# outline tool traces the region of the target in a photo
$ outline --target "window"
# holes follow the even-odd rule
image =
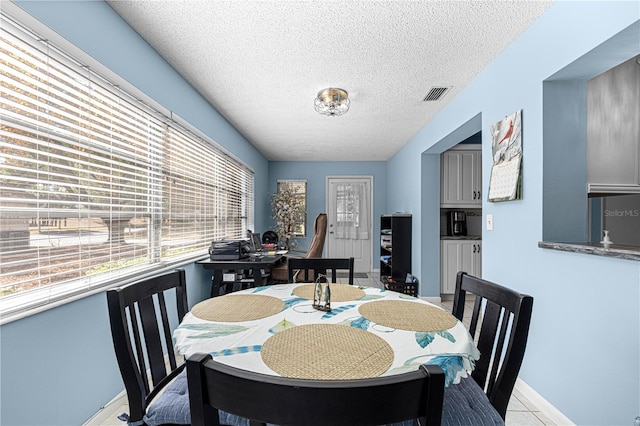
[[[278,193],[286,189],[292,192],[299,202],[304,212],[306,212],[306,181],[298,180],[281,180],[277,182]],[[306,237],[306,214],[304,214],[300,223],[296,224],[293,236],[296,237]]]
[[[247,229],[253,229],[253,172],[193,132],[146,106],[88,68],[74,62],[52,45],[2,16],[0,39],[0,64],[2,76],[2,105],[0,119],[0,313],[5,315],[30,309],[103,287],[114,281],[185,263],[203,255],[213,239],[243,237]]]

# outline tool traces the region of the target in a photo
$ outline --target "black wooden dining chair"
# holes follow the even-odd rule
[[[337,426],[380,425],[421,418],[421,425],[440,425],[441,420],[444,385],[444,374],[440,367],[433,365],[423,366],[409,373],[357,380],[318,380],[296,379],[262,374],[239,369],[214,361],[209,354],[196,354],[187,360],[187,370],[192,426],[218,425],[219,410],[251,420],[252,425],[276,424],[280,425]]]
[[[178,395],[186,393],[186,379],[172,381],[186,368],[184,363],[178,364],[173,348],[170,326],[170,316],[175,319],[177,325],[183,318],[188,310],[184,270],[175,271],[107,291],[108,307],[112,337],[115,353],[127,395],[129,409],[128,422],[142,424],[153,400],[154,416],[161,416],[165,424],[176,423],[171,421],[171,416],[188,416],[188,404],[186,404],[187,413],[179,413],[175,404],[164,411],[159,401],[154,399],[162,391],[165,396],[171,394]],[[175,304],[172,310],[168,309],[168,301],[175,297]],[[164,401],[172,402],[173,397],[167,397]],[[170,365],[166,366],[165,355]],[[164,416],[163,411],[167,412],[170,416]]]
[[[452,314],[462,322],[464,316],[466,296],[471,293],[475,298],[469,329],[470,335],[476,339],[476,331],[480,325],[477,345],[481,355],[471,375],[475,382],[485,392],[487,399],[504,420],[507,406],[524,357],[532,311],[533,297],[482,279],[471,276],[463,272],[458,272]],[[453,385],[447,388],[447,394],[459,392],[464,386]],[[449,395],[445,395],[445,409],[447,409],[447,401]],[[484,402],[479,400],[469,402],[475,404]]]
[[[288,261],[288,278],[290,283],[297,282],[314,282],[319,273],[329,277],[328,272],[331,272],[331,283],[337,283],[337,276],[339,271],[348,271],[348,284],[353,285],[354,281],[354,257],[349,258],[290,258]]]

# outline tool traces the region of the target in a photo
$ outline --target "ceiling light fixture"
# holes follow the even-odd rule
[[[315,108],[319,113],[330,116],[339,116],[344,114],[349,110],[350,102],[347,91],[337,88],[328,88],[319,92],[315,101]]]

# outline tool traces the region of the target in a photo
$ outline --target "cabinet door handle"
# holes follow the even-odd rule
[[[481,253],[480,252],[481,247],[478,243],[477,248],[477,253]]]
[[[473,253],[476,253],[476,246],[477,245],[473,244]]]
[[[473,194],[473,198],[474,200],[477,199],[476,191],[474,189]]]

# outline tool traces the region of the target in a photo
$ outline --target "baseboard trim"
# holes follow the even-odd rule
[[[126,396],[126,390],[123,390],[106,404],[102,407],[83,424],[83,426],[89,426],[107,424],[107,420],[112,420],[116,423],[117,416],[122,413],[116,411],[123,409],[122,408],[127,401]]]
[[[577,426],[559,410],[545,399],[525,382],[521,378],[517,378],[515,385],[515,389],[519,392],[536,407],[548,418],[556,425],[561,426]]]

